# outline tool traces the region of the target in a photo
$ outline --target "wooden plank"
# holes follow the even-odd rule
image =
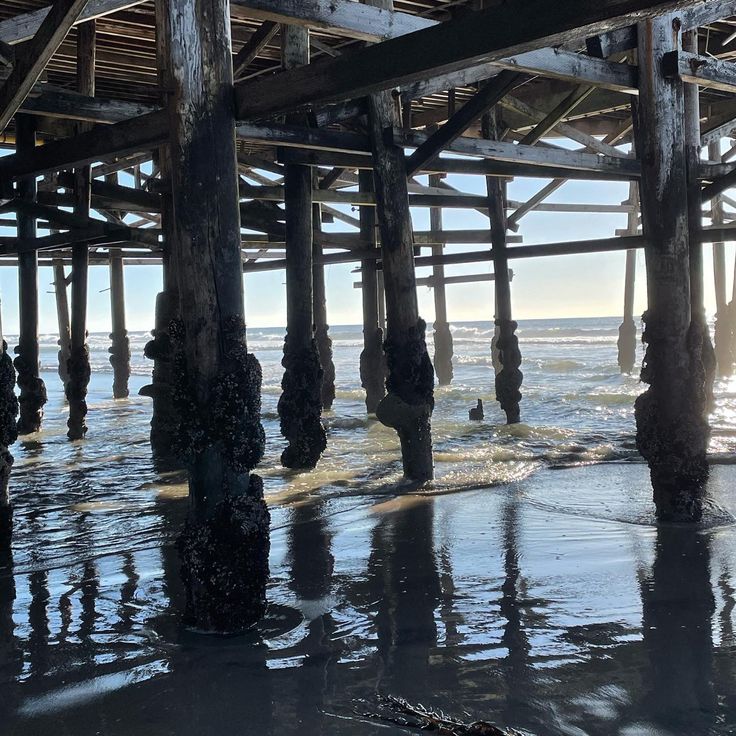
[[[29,43],[16,58],[10,74],[0,89],[0,133],[4,130],[40,76],[49,60],[63,41],[72,25],[78,20],[88,0],[57,0],[44,18],[38,30]]]
[[[494,65],[507,69],[537,74],[578,84],[583,83],[632,95],[638,94],[637,75],[637,67],[627,64],[614,63],[561,49],[539,49],[537,50],[499,60]]]
[[[15,178],[32,174],[40,174],[92,163],[116,156],[121,156],[155,148],[168,138],[169,129],[165,111],[157,111],[143,116],[111,125],[101,125],[74,137],[50,142],[27,153],[18,153],[0,158],[0,177]]]
[[[0,40],[8,44],[16,44],[31,39],[37,32],[52,6],[50,5],[34,11],[9,18],[0,22]],[[148,0],[90,0],[75,23],[80,23],[101,17],[145,3]]]
[[[667,77],[679,77],[684,82],[698,85],[702,87],[733,93],[736,89],[736,63],[725,61],[711,57],[706,57],[680,50],[675,50],[664,55],[662,62],[663,73]]]
[[[382,41],[436,25],[437,21],[410,14],[353,2],[349,0],[230,0],[231,16],[238,18],[252,18],[310,28],[326,29],[334,34],[371,42]]]
[[[254,124],[241,124],[236,127],[236,135],[239,139],[252,142],[268,142],[283,147],[311,148],[317,150],[326,150],[340,152],[370,152],[369,140],[366,136],[354,133],[317,129],[304,126],[281,124],[258,125]]]
[[[407,175],[412,176],[423,167],[425,163],[434,159],[446,146],[465,132],[469,126],[485,112],[492,107],[520,82],[520,75],[510,71],[504,71],[485,85],[440,128],[429,136],[424,142],[420,144],[407,160]]]
[[[279,24],[271,21],[265,21],[259,27],[242,47],[233,60],[233,75],[236,81],[243,74],[258,55],[268,44],[273,38],[279,30]]]
[[[60,89],[53,89],[43,84],[41,94],[27,97],[21,105],[18,111],[44,116],[85,122],[110,124],[141,116],[157,110],[157,106],[144,103],[113,99],[86,96]]]
[[[632,159],[609,157],[569,150],[471,138],[460,137],[448,144],[447,150],[457,153],[478,156],[497,162],[520,163],[530,166],[555,167],[566,169],[604,173],[615,178],[632,179],[639,175],[640,167],[638,162]],[[416,131],[395,130],[394,137],[398,144],[408,147],[417,147],[423,144],[428,138],[427,134]]]
[[[308,105],[340,101],[486,62],[492,62],[548,46],[558,46],[581,36],[628,25],[633,21],[687,6],[687,0],[609,0],[594,4],[584,0],[570,0],[553,8],[543,0],[526,0],[524,6],[511,15],[505,6],[492,7],[469,14],[464,17],[345,54],[338,58],[322,60],[305,68],[295,69],[244,84],[236,92],[238,118],[247,119],[284,112]]]

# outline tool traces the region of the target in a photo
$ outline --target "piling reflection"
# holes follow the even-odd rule
[[[655,556],[650,577],[642,584],[643,624],[643,640],[650,664],[646,679],[648,694],[643,707],[655,722],[677,733],[706,733],[716,722],[717,703],[714,685],[712,618],[715,608],[710,569],[711,537],[688,526],[662,525],[657,530]]]

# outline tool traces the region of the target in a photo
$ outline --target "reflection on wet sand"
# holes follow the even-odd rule
[[[579,468],[512,485],[447,495],[395,497],[321,495],[312,488],[302,502],[275,505],[269,615],[245,637],[213,638],[186,631],[179,626],[180,591],[175,539],[185,501],[152,490],[138,527],[121,527],[131,539],[111,538],[127,513],[114,507],[62,516],[60,499],[22,515],[20,528],[40,539],[54,539],[63,518],[70,545],[57,560],[21,536],[15,563],[8,552],[0,564],[0,717],[8,736],[58,733],[118,735],[143,734],[387,734],[407,731],[362,716],[378,694],[393,694],[469,720],[484,719],[541,736],[552,734],[727,734],[736,723],[733,617],[736,555],[733,526],[696,530],[621,521],[616,508],[587,515],[578,508],[593,507],[595,498],[585,498],[587,470]],[[646,468],[631,464],[617,469],[610,480],[644,508],[648,500]],[[562,480],[578,486],[576,512],[542,503],[550,486]],[[733,512],[730,468],[714,472],[715,494]],[[76,503],[82,495],[78,486],[65,486],[66,501]],[[89,484],[90,504],[105,498]]]

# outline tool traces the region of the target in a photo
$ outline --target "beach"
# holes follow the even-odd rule
[[[396,434],[366,416],[358,375],[360,327],[333,327],[337,396],[333,412],[325,416],[329,447],[315,472],[296,474],[281,469],[277,413],[283,330],[249,329],[249,345],[263,365],[263,416],[268,448],[260,468],[271,513],[271,573],[267,617],[247,635],[215,638],[182,628],[177,538],[186,512],[187,487],[183,473],[154,467],[148,443],[150,400],[136,393],[149,379],[151,364],[141,355],[146,334],[131,334],[133,370],[130,400],[112,401],[106,335],[90,335],[93,370],[87,440],[71,444],[65,437],[65,410],[54,365],[56,348],[50,335],[42,343],[42,372],[50,393],[44,430],[16,444],[11,488],[16,511],[12,558],[0,561],[0,723],[9,734],[387,734],[412,732],[373,717],[380,695],[394,695],[465,720],[486,720],[530,734],[728,734],[736,727],[733,615],[736,580],[734,461],[736,418],[728,407],[734,388],[729,379],[717,380],[711,447],[712,468],[705,519],[697,529],[655,524],[648,473],[634,446],[633,400],[643,388],[636,376],[619,376],[616,360],[617,318],[521,321],[518,333],[524,361],[522,425],[507,427],[494,400],[489,323],[454,324],[454,385],[436,390],[433,423],[436,481],[418,490],[403,486]],[[466,413],[480,397],[486,406],[484,422],[469,422]]]

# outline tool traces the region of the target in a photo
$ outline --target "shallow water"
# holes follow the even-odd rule
[[[329,450],[315,473],[297,475],[280,470],[276,413],[281,342],[278,331],[250,331],[250,342],[264,366],[264,417],[270,446],[262,466],[272,517],[270,608],[264,621],[247,636],[220,638],[187,633],[178,622],[181,601],[175,541],[186,508],[186,484],[178,473],[158,473],[152,464],[147,439],[150,404],[142,396],[116,402],[108,399],[111,375],[98,370],[93,378],[88,441],[70,444],[64,437],[64,409],[53,372],[45,372],[51,395],[44,432],[16,445],[12,487],[17,512],[11,560],[0,560],[0,725],[1,734],[393,734],[407,730],[363,717],[383,692],[466,718],[490,720],[534,734],[727,734],[736,729],[736,669],[734,632],[736,472],[729,464],[735,440],[729,382],[719,383],[712,449],[723,463],[713,467],[707,521],[696,530],[654,524],[646,469],[633,451],[633,400],[640,388],[637,379],[616,374],[615,319],[520,324],[525,376],[522,426],[506,428],[493,401],[487,325],[456,325],[455,384],[438,390],[434,427],[438,481],[420,493],[401,492],[397,442],[393,433],[366,418],[356,377],[360,334],[354,327],[335,329],[339,398],[328,420]],[[140,356],[143,335],[134,340],[134,394],[151,370]],[[468,424],[467,410],[479,395],[486,400],[486,422]],[[93,335],[93,360],[104,369],[106,340]],[[56,351],[50,341],[44,351],[45,366],[52,369]]]

